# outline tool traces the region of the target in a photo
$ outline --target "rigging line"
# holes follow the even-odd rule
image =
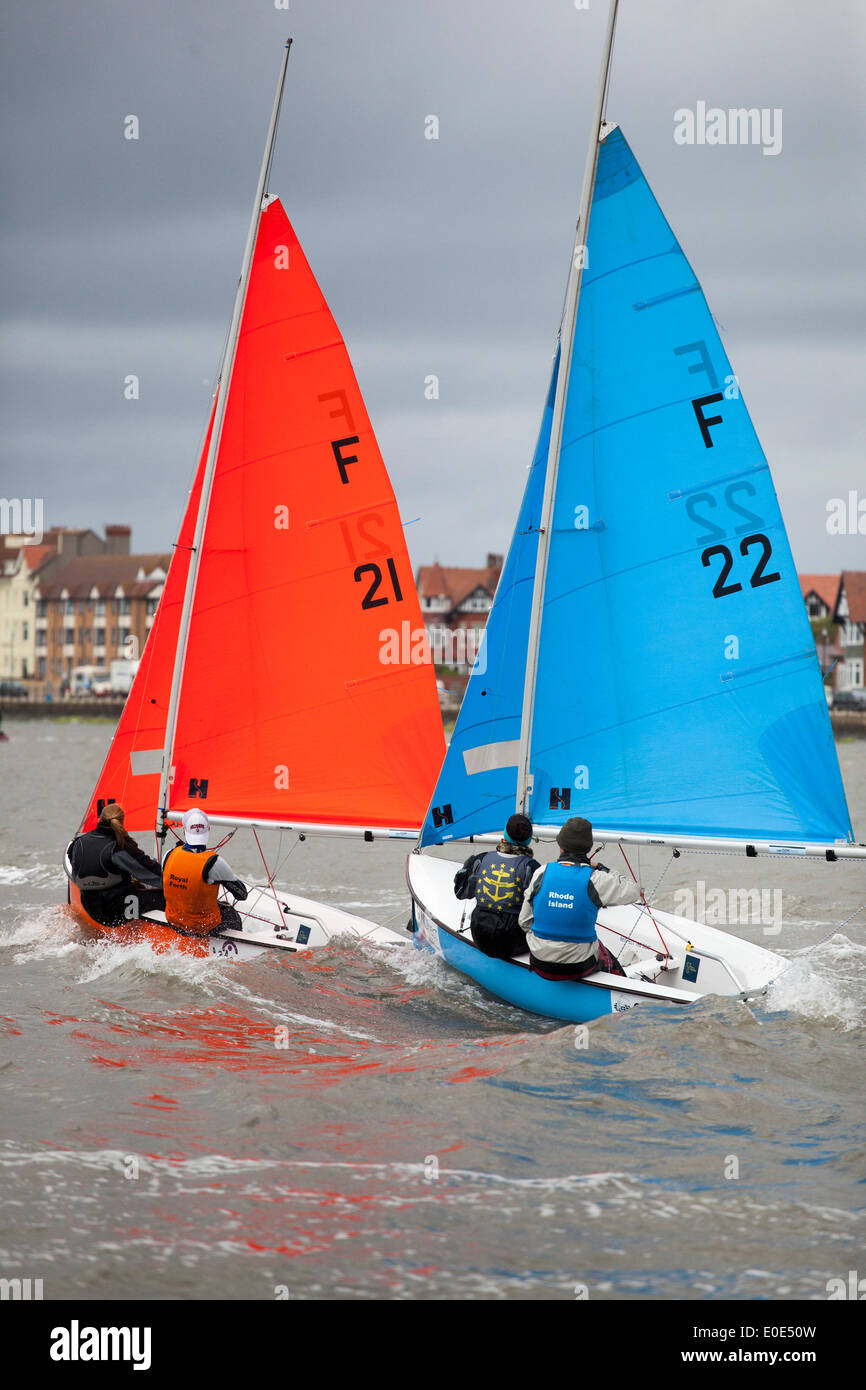
[[[661,873],[649,895],[649,901],[652,902],[657,894],[659,888],[671,865],[678,856],[678,851],[674,850]],[[635,921],[627,938],[625,938],[626,944],[632,943],[632,938],[634,931],[642,919],[641,909],[639,909]],[[646,943],[634,942],[635,945],[644,945]],[[645,949],[656,950],[652,946]],[[605,928],[608,930],[614,930],[610,928]]]
[[[650,908],[649,904],[643,891],[640,887],[639,882],[634,873],[625,852],[623,845],[620,843],[620,850],[631,875],[634,881],[639,887],[640,897],[647,912],[659,936],[666,958],[672,958],[671,952],[668,949],[664,939]]]
[[[299,844],[306,838],[302,835],[299,835],[276,865],[274,871],[274,880],[278,875],[283,867]],[[281,842],[283,832],[281,830]]]
[[[377,924],[377,925],[385,927],[391,922],[404,915],[405,913],[405,907],[402,907],[393,913],[382,922]]]
[[[272,919],[268,919],[250,911],[244,911],[238,904],[236,899],[231,905],[235,907],[241,917],[245,920],[252,920],[263,923],[267,926],[273,929],[275,933],[283,932],[283,928],[273,922]],[[228,897],[223,900],[229,902]]]
[[[658,956],[658,949],[653,945],[636,940],[632,940],[633,927],[627,938],[623,932],[617,931],[606,924],[602,924],[602,930],[606,932],[619,937],[624,941],[626,945],[631,944],[646,950],[656,957]]]
[[[279,915],[278,921],[282,923],[283,913],[282,906],[279,901],[275,886],[266,861],[255,827],[252,827],[253,835],[260,854],[269,886],[273,894],[275,903],[277,907]]]
[[[771,987],[795,964],[806,957],[840,931],[866,908],[866,900],[844,920],[835,926],[818,941],[797,954],[785,966],[764,988],[764,992]]]

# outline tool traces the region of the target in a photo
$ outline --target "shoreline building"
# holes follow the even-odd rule
[[[136,662],[140,658],[157,609],[169,567],[170,554],[102,555],[75,558],[62,567],[54,578],[38,576],[35,592],[36,679],[53,682],[69,682],[77,666],[108,667],[111,661],[125,658]]]
[[[502,570],[504,556],[488,552],[485,568],[475,568],[443,566],[436,561],[431,566],[420,566],[416,576],[416,586],[434,665],[448,667],[466,676],[472,669]]]
[[[844,651],[839,639],[838,628],[834,615],[841,577],[837,574],[829,575],[799,575],[800,586],[810,622],[822,672],[830,678],[824,682],[830,691],[836,690],[839,674],[839,662],[843,659]]]
[[[840,576],[837,594],[833,610],[833,620],[839,627],[838,638],[842,653],[836,690],[862,689],[864,685],[864,672],[866,668],[866,572],[844,571]]]
[[[157,608],[171,557],[170,553],[130,555],[131,529],[127,524],[106,525],[104,539],[89,528],[54,527],[45,532],[38,546],[29,535],[0,535],[0,678],[22,684],[32,697],[58,693],[79,666],[107,667],[113,659],[140,657]]]

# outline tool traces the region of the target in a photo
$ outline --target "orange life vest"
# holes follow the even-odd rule
[[[173,849],[165,859],[163,869],[163,889],[166,903],[165,912],[170,925],[195,934],[207,934],[221,922],[217,885],[204,882],[204,874],[215,862],[218,855],[193,852],[179,845]]]

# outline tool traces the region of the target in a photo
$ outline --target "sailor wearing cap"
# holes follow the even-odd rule
[[[525,815],[516,814],[509,817],[503,837],[493,851],[470,856],[455,876],[454,886],[457,899],[475,899],[470,925],[473,941],[486,955],[506,959],[526,951],[526,940],[518,924],[518,916],[526,889],[539,865],[531,853],[532,823]]]
[[[207,845],[210,828],[208,816],[196,808],[186,812],[183,817],[184,843],[172,849],[163,861],[163,882],[166,918],[172,927],[189,934],[203,935],[222,925],[241,929],[242,921],[235,908],[218,902],[219,885],[225,887],[235,899],[244,900],[248,896],[246,887],[235,875],[226,861],[216,853],[208,854]]]
[[[624,973],[615,957],[597,938],[596,921],[599,908],[637,902],[642,894],[639,885],[600,865],[592,866],[588,857],[593,845],[592,825],[587,819],[576,817],[568,820],[560,829],[556,839],[561,851],[558,861],[537,869],[528,888],[519,917],[519,927],[526,932],[532,970],[548,979],[578,979],[599,969],[616,974]]]

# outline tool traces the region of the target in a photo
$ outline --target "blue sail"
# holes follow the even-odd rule
[[[517,749],[520,737],[529,623],[532,601],[538,538],[559,361],[557,350],[538,439],[513,537],[488,617],[484,636],[466,691],[421,836],[421,844],[439,843],[502,827],[515,808]]]
[[[532,730],[530,815],[537,824],[557,825],[576,814],[621,832],[827,842],[853,839],[816,650],[768,466],[698,282],[619,129],[601,144],[566,405],[545,585]],[[425,826],[425,840],[499,828],[516,795],[517,755],[508,768],[500,749],[496,772],[483,772],[485,730],[474,740],[462,712],[433,803],[449,805],[453,823]],[[508,672],[502,684],[522,688],[528,622],[488,631],[487,664]],[[528,495],[545,469],[540,440]],[[524,543],[519,562],[521,575],[533,566]]]

